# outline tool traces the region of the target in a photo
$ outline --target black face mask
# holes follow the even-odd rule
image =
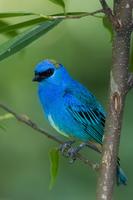
[[[32,81],[35,81],[40,82],[45,79],[48,78],[53,75],[54,71],[54,69],[52,68],[47,69],[46,71],[40,72],[35,72],[35,76]]]

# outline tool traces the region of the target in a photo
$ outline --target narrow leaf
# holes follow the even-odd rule
[[[0,115],[0,121],[13,118],[15,117],[10,113],[7,113],[3,115]]]
[[[0,30],[3,29],[5,29],[11,25],[9,23],[4,21],[5,20],[0,20]],[[5,34],[4,35],[8,36],[9,37],[13,37],[19,34],[18,33],[18,32],[14,30],[10,31],[12,32],[5,32],[7,33],[1,32]]]
[[[65,4],[63,0],[48,0],[62,7],[65,13]]]
[[[26,27],[37,24],[42,22],[47,21],[47,19],[43,17],[38,17],[40,18],[37,18],[29,20],[15,24],[11,25],[7,24],[9,25],[2,27],[0,27],[0,33],[8,32],[13,31],[17,29],[25,28]]]
[[[14,117],[11,113],[7,113],[3,115],[0,115],[0,121],[6,120],[9,119],[14,118]],[[4,130],[5,131],[6,130],[4,126],[0,124],[0,129]]]
[[[50,160],[50,175],[51,177],[50,182],[49,189],[52,189],[56,179],[58,171],[59,163],[59,150],[54,148],[55,149],[53,149],[49,152]]]
[[[33,27],[28,30],[25,31],[20,34],[12,39],[4,43],[0,46],[0,60],[2,60],[14,54],[22,49],[40,37],[56,26],[62,20],[58,19],[56,20],[48,21],[41,23],[40,24]]]
[[[33,13],[28,12],[30,13],[22,12],[3,12],[1,13],[0,14],[0,18],[4,18],[13,17],[25,16],[30,15],[35,15],[37,14]]]
[[[113,38],[113,30],[112,26],[107,17],[108,16],[104,16],[103,19],[102,23],[103,21],[103,25],[109,32],[111,37],[110,42],[112,42]]]

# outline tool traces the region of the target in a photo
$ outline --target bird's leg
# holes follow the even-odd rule
[[[59,149],[63,155],[68,156],[67,152],[71,147],[72,149],[71,145],[76,142],[74,141],[67,141],[65,142],[59,146]]]
[[[102,146],[100,144],[93,142],[89,141],[85,142],[82,142],[79,146],[75,147],[72,147],[72,144],[76,142],[74,141],[67,141],[60,145],[59,149],[64,156],[69,157],[70,157],[70,163],[73,163],[76,159],[76,157],[77,153],[85,147],[88,147],[97,152],[100,153],[102,152]]]
[[[94,143],[96,142],[86,141],[88,142],[84,142],[79,145],[79,146],[74,148],[74,147],[69,148],[67,152],[69,157],[71,158],[70,163],[73,163],[76,159],[76,157],[77,153],[85,147],[88,147],[97,152],[100,153],[102,152],[102,149],[100,148],[102,148],[100,144]]]

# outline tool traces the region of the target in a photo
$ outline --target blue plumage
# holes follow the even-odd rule
[[[103,137],[105,120],[106,114],[103,108],[91,92],[78,82],[72,79],[66,70],[63,65],[59,64],[52,60],[44,60],[36,66],[35,71],[35,76],[34,81],[39,81],[38,93],[45,115],[49,121],[52,126],[59,132],[64,135],[68,137],[74,137],[79,139],[82,141],[86,142],[90,140],[98,143],[102,145],[102,141]],[[126,184],[127,179],[122,170],[117,166],[118,182],[120,184]]]

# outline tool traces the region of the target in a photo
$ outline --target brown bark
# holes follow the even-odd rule
[[[108,114],[106,119],[105,132],[102,157],[101,168],[97,188],[97,200],[111,200],[113,196],[113,190],[115,185],[116,179],[116,166],[119,147],[122,122],[125,99],[127,92],[129,89],[129,74],[128,70],[130,50],[131,29],[132,19],[132,4],[131,0],[115,0],[114,3],[114,15],[116,20],[119,21],[120,27],[115,29],[112,50],[112,65],[110,75],[110,86],[109,99]]]

